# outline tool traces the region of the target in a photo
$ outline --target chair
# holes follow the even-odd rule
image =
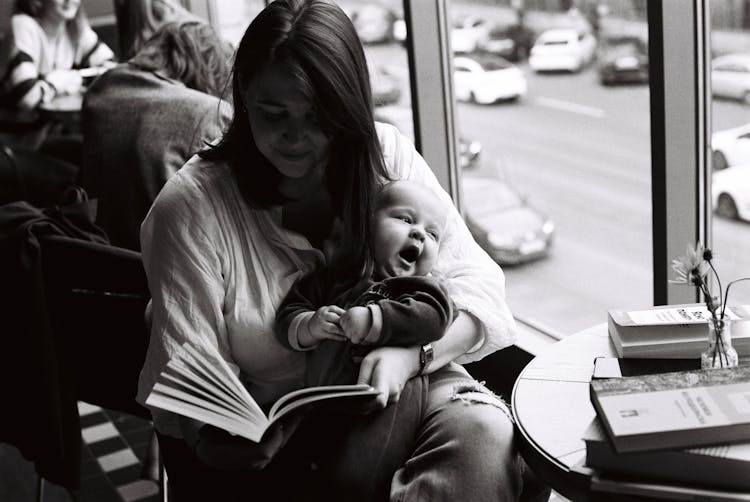
[[[45,290],[52,328],[62,350],[73,383],[75,398],[104,408],[128,413],[150,421],[149,411],[135,401],[139,374],[145,358],[149,336],[144,317],[145,309],[150,296],[139,252],[64,236],[42,236],[40,243]],[[160,475],[165,472],[160,464]]]

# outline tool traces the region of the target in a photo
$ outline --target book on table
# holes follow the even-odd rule
[[[591,401],[615,450],[619,453],[625,452],[694,447],[723,443],[750,441],[750,366],[741,366],[734,368],[683,371],[617,378],[592,379],[589,385]]]
[[[664,358],[698,358],[706,347],[707,333],[707,324],[710,314],[704,304],[684,304],[651,307],[647,309],[628,311],[614,309],[608,311],[608,332],[619,357]],[[727,307],[724,318],[732,321],[732,339],[734,347],[740,355],[750,355],[750,305]]]
[[[750,437],[747,442],[731,444],[721,444],[698,448],[661,450],[641,452],[617,453],[608,442],[605,432],[599,419],[595,418],[584,433],[583,437],[586,447],[586,466],[597,469],[607,474],[634,476],[640,479],[660,481],[721,489],[750,491]]]
[[[213,346],[207,344],[199,346],[186,341],[181,345],[175,344],[176,350],[158,379],[146,401],[147,405],[204,422],[255,442],[259,442],[267,429],[273,424],[315,405],[331,403],[341,408],[361,409],[378,396],[378,391],[366,384],[324,386],[299,389],[286,394],[278,399],[271,407],[267,415]]]
[[[719,502],[750,502],[750,494],[746,492],[688,485],[681,483],[654,482],[632,477],[611,476],[594,470],[588,470],[590,477],[590,488],[592,492],[615,494],[638,497],[630,500],[641,500],[645,498],[649,500],[702,501]],[[598,500],[607,500],[599,498]]]

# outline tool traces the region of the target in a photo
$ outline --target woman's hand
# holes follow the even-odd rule
[[[75,93],[81,91],[83,84],[83,80],[81,76],[77,71],[71,70],[53,70],[44,76],[44,80],[50,84],[54,88],[56,93],[62,95]]]
[[[198,432],[198,439],[194,447],[196,457],[205,464],[214,468],[230,470],[261,470],[272,460],[277,453],[286,443],[301,421],[304,414],[298,414],[282,424],[274,424],[267,432],[258,444],[238,436],[234,436],[223,430],[210,425],[203,425]]]
[[[419,347],[379,347],[367,354],[361,364],[358,382],[367,384],[381,391],[376,403],[383,409],[390,403],[398,401],[400,394],[408,380],[419,373]]]

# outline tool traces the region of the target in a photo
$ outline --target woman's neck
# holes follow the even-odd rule
[[[58,38],[65,27],[65,21],[58,18],[43,17],[38,20],[48,40],[53,41]]]

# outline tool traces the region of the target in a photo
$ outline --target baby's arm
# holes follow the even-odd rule
[[[383,288],[389,291],[389,297],[363,307],[352,307],[341,316],[340,323],[345,336],[353,343],[382,346],[413,346],[435,341],[441,337],[454,318],[454,310],[451,301],[443,284],[434,278],[422,277],[400,277],[383,280]]]
[[[324,289],[324,277],[322,271],[302,278],[294,284],[277,310],[275,328],[277,337],[282,344],[294,350],[313,350],[323,339],[345,340],[339,325],[339,318],[344,310],[336,305],[324,305],[325,300]]]

